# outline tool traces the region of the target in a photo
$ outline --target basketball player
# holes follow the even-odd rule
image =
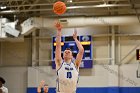
[[[61,32],[62,26],[59,21],[55,24],[55,26],[57,29],[56,44],[55,62],[56,66],[57,76],[57,93],[75,93],[76,91],[78,79],[79,73],[79,67],[83,56],[84,50],[84,49],[80,42],[78,41],[77,36],[77,32],[75,31],[73,35],[73,39],[74,39],[79,50],[79,53],[78,53],[74,62],[72,60],[73,57],[72,52],[70,49],[66,49],[63,54],[63,59],[62,61],[61,54]]]
[[[8,89],[4,86],[5,82],[5,81],[1,76],[0,78],[0,93],[8,93]]]
[[[37,93],[48,93],[48,85],[44,83],[46,82],[43,80],[42,80],[39,85],[37,89]],[[43,87],[43,91],[42,89]]]

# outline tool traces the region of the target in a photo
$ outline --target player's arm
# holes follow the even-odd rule
[[[2,93],[2,89],[0,89],[0,93]]]
[[[61,34],[62,24],[61,26],[60,22],[56,22],[55,26],[57,29],[56,42],[55,56],[55,60],[56,68],[57,70],[59,68],[62,60],[61,55]]]
[[[0,93],[8,93],[8,88],[4,87],[0,88]]]
[[[82,45],[78,40],[77,37],[77,33],[76,28],[73,35],[73,39],[74,39],[79,50],[79,51],[76,57],[75,64],[78,69],[80,67],[80,63],[81,63],[84,52],[84,49]]]
[[[41,89],[44,85],[45,82],[46,81],[42,80],[39,85],[37,89],[37,93],[41,93]]]

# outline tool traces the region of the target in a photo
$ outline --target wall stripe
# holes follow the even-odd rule
[[[77,93],[140,93],[140,87],[78,87],[77,89]],[[36,90],[37,92],[37,88],[33,87],[29,87],[31,88],[27,88],[27,93],[37,93]],[[56,93],[55,90],[55,88],[49,88],[49,93]]]

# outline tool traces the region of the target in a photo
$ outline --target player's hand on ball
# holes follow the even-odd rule
[[[59,32],[60,30],[61,32],[62,26],[62,24],[58,21],[56,23],[55,21],[55,26]]]

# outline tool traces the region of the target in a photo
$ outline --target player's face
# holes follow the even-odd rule
[[[44,86],[44,92],[48,92],[48,86]]]
[[[72,59],[72,52],[69,50],[65,50],[63,54],[63,58],[70,59]]]

